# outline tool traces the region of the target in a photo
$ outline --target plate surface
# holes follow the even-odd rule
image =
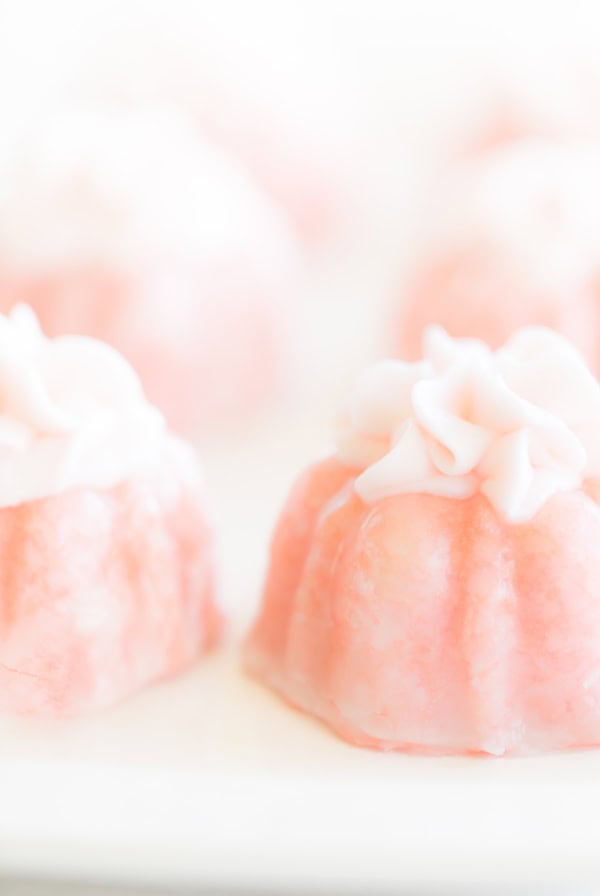
[[[0,814],[0,873],[210,886],[361,892],[462,886],[593,885],[600,882],[598,806],[600,802],[600,751],[525,759],[425,758],[378,754],[346,746],[319,724],[289,708],[239,672],[236,653],[232,650],[213,656],[179,681],[161,685],[98,717],[58,726],[5,722],[0,731],[0,782],[3,810]]]

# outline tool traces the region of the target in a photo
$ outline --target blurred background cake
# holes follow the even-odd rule
[[[21,125],[11,136],[7,125],[0,172],[0,308],[5,311],[21,300],[33,305],[48,334],[81,333],[104,339],[123,351],[138,371],[149,394],[176,427],[189,432],[222,416],[250,412],[277,390],[285,376],[291,333],[285,334],[294,305],[297,243],[282,211],[229,154],[206,141],[186,114],[174,108],[138,107],[131,109],[70,106]]]
[[[398,301],[397,346],[400,356],[413,359],[418,356],[423,328],[431,324],[443,325],[455,336],[484,338],[496,348],[523,324],[536,324],[551,327],[567,335],[583,352],[596,372],[600,374],[600,181],[598,177],[600,141],[524,137],[502,141],[457,165],[437,187],[427,207],[421,246],[415,255],[411,282]]]

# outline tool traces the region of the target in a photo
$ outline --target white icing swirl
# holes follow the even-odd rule
[[[110,488],[135,473],[150,469],[159,461],[166,437],[166,430],[162,415],[145,400],[138,378],[127,362],[114,349],[96,340],[72,335],[50,340],[44,336],[31,309],[19,304],[6,316],[0,315],[0,507],[9,507],[79,487]]]
[[[440,327],[430,327],[424,335],[424,360],[413,364],[392,360],[379,362],[364,373],[338,426],[337,452],[343,463],[363,471],[356,477],[355,490],[366,503],[402,493],[424,493],[463,499],[481,491],[502,517],[514,523],[531,518],[550,497],[560,491],[577,488],[586,479],[600,475],[600,387],[575,349],[561,336],[550,330],[535,327],[520,329],[503,348],[494,353],[480,341],[451,339]]]

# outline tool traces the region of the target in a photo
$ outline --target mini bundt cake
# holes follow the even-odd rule
[[[154,680],[178,674],[218,640],[222,619],[214,600],[212,538],[200,476],[190,450],[167,431],[162,416],[146,400],[134,372],[113,348],[88,338],[67,336],[52,340],[45,338],[29,308],[18,305],[7,318],[0,316],[0,584],[0,711],[43,717],[71,716],[114,703]]]
[[[420,362],[383,361],[365,373],[339,422],[336,454],[310,468],[295,485],[276,529],[262,607],[246,643],[247,669],[283,695],[290,703],[322,719],[349,742],[378,749],[506,754],[600,744],[600,511],[595,497],[600,497],[600,388],[576,350],[559,335],[542,328],[524,328],[496,353],[476,340],[454,340],[438,327],[425,333],[423,358]]]

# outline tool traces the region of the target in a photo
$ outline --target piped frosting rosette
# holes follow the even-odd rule
[[[514,524],[531,518],[555,493],[578,488],[586,480],[600,476],[600,387],[577,351],[561,335],[543,328],[531,327],[520,330],[500,349],[493,353],[482,341],[452,338],[439,327],[429,327],[423,337],[423,360],[412,364],[390,359],[371,366],[359,381],[338,423],[337,452],[343,463],[360,471],[355,481],[356,492],[367,503],[403,493],[422,493],[461,499],[482,492],[502,517]]]
[[[153,469],[160,461],[167,436],[166,426],[160,413],[147,401],[135,372],[114,349],[94,339],[72,336],[49,339],[44,336],[31,309],[19,304],[6,316],[0,315],[0,507],[12,506],[78,487],[110,488],[132,475]]]

